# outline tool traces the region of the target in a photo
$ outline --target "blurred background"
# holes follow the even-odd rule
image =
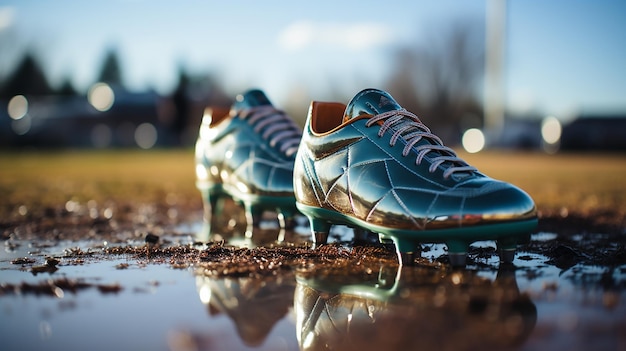
[[[445,0],[330,1],[158,0],[57,1],[5,0],[0,3],[0,148],[7,150],[83,148],[123,148],[188,147],[194,143],[205,106],[230,104],[235,95],[253,87],[263,89],[273,102],[303,125],[310,100],[347,102],[357,91],[370,87],[387,90],[407,109],[414,112],[448,144],[474,153],[487,148],[537,149],[552,153],[567,150],[601,150],[626,151],[626,0],[483,0],[467,1]]]

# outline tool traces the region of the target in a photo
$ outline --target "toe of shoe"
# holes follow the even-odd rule
[[[467,198],[464,203],[463,212],[463,225],[469,225],[475,222],[480,222],[484,224],[526,220],[536,218],[536,209],[535,204],[531,197],[524,191],[510,184],[504,183],[501,189],[481,195]]]

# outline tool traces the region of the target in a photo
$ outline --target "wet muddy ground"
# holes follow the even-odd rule
[[[423,245],[422,256],[413,267],[399,267],[392,248],[371,242],[354,242],[351,229],[335,226],[331,244],[312,250],[304,218],[294,230],[280,233],[270,213],[250,241],[244,238],[243,212],[230,202],[210,232],[202,222],[202,209],[195,193],[157,190],[148,200],[138,195],[135,202],[107,196],[86,200],[67,195],[62,202],[54,199],[37,205],[17,203],[11,192],[1,209],[0,231],[4,246],[0,254],[0,336],[3,350],[381,350],[429,349],[444,350],[508,349],[525,350],[626,350],[626,223],[622,208],[573,206],[567,207],[542,206],[540,222],[529,243],[520,246],[513,265],[500,265],[492,242],[480,242],[472,245],[466,269],[451,269],[443,245]]]

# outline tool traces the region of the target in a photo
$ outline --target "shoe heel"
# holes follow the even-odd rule
[[[313,241],[313,246],[314,248],[327,243],[331,226],[331,223],[324,219],[319,218],[310,216],[308,216],[309,221],[311,229]]]

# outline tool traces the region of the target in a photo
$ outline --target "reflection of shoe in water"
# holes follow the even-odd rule
[[[287,315],[288,311],[293,305],[294,280],[292,275],[287,277],[241,278],[212,278],[204,276],[196,276],[197,289],[202,303],[206,305],[211,315],[222,313],[226,314],[234,323],[241,339],[247,346],[257,346],[263,343],[276,323]]]
[[[216,219],[218,200],[226,194],[244,205],[247,223],[246,236],[250,237],[264,210],[276,210],[283,229],[296,211],[293,190],[293,164],[297,147],[301,137],[301,130],[284,112],[277,110],[260,90],[251,90],[239,96],[231,109],[208,108],[202,122],[195,150],[197,185],[202,194],[205,206],[205,221],[210,222]]]
[[[477,276],[475,272],[465,271],[443,272],[421,267],[405,267],[396,272],[383,272],[371,281],[350,283],[349,277],[318,274],[311,278],[298,277],[295,296],[296,334],[302,350],[356,350],[360,351],[399,350],[471,350],[508,349],[522,344],[528,337],[536,325],[537,313],[535,305],[526,295],[520,294],[515,278],[515,272],[501,270],[494,281]]]
[[[401,263],[411,264],[421,242],[439,242],[447,244],[450,260],[453,265],[464,265],[468,247],[472,242],[482,240],[496,240],[503,261],[509,262],[513,260],[517,244],[535,228],[537,222],[534,202],[526,193],[510,184],[487,177],[461,159],[436,136],[413,114],[400,107],[388,93],[379,90],[369,89],[358,93],[347,106],[340,103],[312,102],[294,168],[294,184],[298,209],[310,219],[313,238],[317,243],[326,243],[331,224],[343,224],[378,233],[383,241],[393,240]]]

